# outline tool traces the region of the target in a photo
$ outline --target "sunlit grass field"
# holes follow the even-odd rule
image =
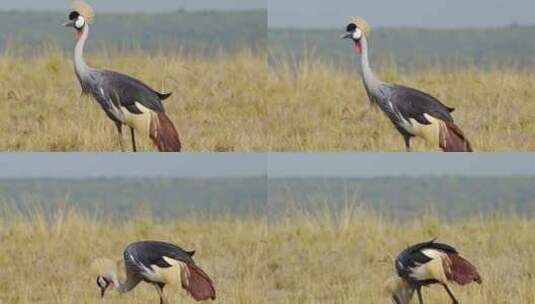
[[[423,215],[417,219],[400,222],[394,218],[359,209],[348,210],[337,213],[323,211],[316,213],[295,212],[275,219],[258,217],[240,218],[229,216],[195,216],[163,221],[143,213],[123,221],[100,216],[88,216],[74,210],[63,210],[47,218],[40,210],[24,215],[11,212],[9,217],[0,222],[0,303],[95,303],[99,301],[99,291],[88,267],[94,258],[105,256],[119,260],[125,247],[130,242],[147,239],[168,240],[189,249],[197,249],[196,261],[214,280],[218,295],[217,303],[390,303],[383,289],[386,280],[394,274],[393,261],[395,255],[409,244],[435,238],[456,246],[462,254],[478,267],[483,277],[483,286],[452,287],[461,303],[507,303],[526,304],[535,302],[535,279],[533,273],[535,266],[535,221],[514,216],[498,215],[446,221],[432,215]],[[142,283],[131,293],[120,296],[115,292],[108,293],[106,303],[158,303],[158,297],[153,287]],[[424,288],[425,303],[450,303],[440,287]],[[182,290],[168,289],[172,303],[193,303]],[[120,278],[124,280],[124,269],[120,269]]]
[[[297,64],[294,60],[286,58],[273,58],[274,64],[269,74],[267,90],[270,97],[269,141],[273,151],[405,151],[403,139],[380,110],[371,107],[361,79],[356,69],[348,68],[335,67],[318,56],[310,55]],[[535,121],[533,117],[535,110],[535,73],[499,67],[439,66],[418,69],[411,71],[401,71],[386,63],[385,67],[376,69],[377,76],[383,80],[408,86],[430,93],[447,105],[456,108],[453,117],[477,151],[535,151]],[[420,140],[413,140],[414,149],[418,151],[436,151],[435,147],[426,147]]]
[[[92,67],[119,71],[140,79],[157,90],[164,92],[173,92],[173,96],[164,102],[166,109],[181,135],[184,151],[266,151],[267,99],[264,88],[267,71],[265,56],[247,50],[230,55],[223,53],[209,57],[178,54],[151,54],[141,51],[133,51],[127,55],[114,52],[100,52],[87,55],[86,61]],[[0,151],[120,151],[115,125],[109,120],[96,102],[90,98],[81,97],[81,90],[73,69],[71,54],[50,48],[37,57],[24,57],[8,50],[0,55],[0,111],[2,115],[0,122]],[[156,151],[149,139],[138,136],[138,151]],[[124,130],[125,147],[131,147],[128,128]]]
[[[245,51],[232,55],[219,54],[209,58],[174,54],[150,54],[139,51],[124,55],[111,52],[88,55],[87,60],[92,67],[117,70],[141,79],[156,89],[175,93],[165,104],[169,114],[176,125],[184,143],[184,151],[194,152],[203,151],[405,151],[402,138],[380,111],[371,107],[358,73],[349,69],[340,69],[311,56],[296,66],[284,58],[269,69],[265,56]],[[119,151],[115,127],[92,98],[82,98],[69,55],[54,49],[32,58],[14,55],[7,51],[0,56],[0,151]],[[476,151],[535,151],[535,89],[535,76],[533,72],[497,68],[445,67],[426,68],[405,72],[392,68],[378,68],[376,73],[384,80],[414,87],[432,94],[448,105],[456,108],[453,117],[472,143]],[[148,138],[138,138],[140,151],[156,151]],[[416,151],[435,151],[434,147],[426,147],[420,140],[413,140]],[[124,131],[126,147],[130,147],[129,132]]]

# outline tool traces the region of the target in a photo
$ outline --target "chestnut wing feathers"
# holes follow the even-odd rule
[[[216,298],[216,292],[211,279],[202,269],[195,265],[190,264],[187,265],[190,275],[187,281],[187,285],[183,279],[182,283],[182,287],[187,290],[194,299],[198,301],[202,301],[210,299],[215,300]]]
[[[448,280],[458,283],[460,285],[465,285],[475,281],[479,284],[481,284],[482,280],[480,275],[475,267],[469,262],[458,254],[452,254],[448,256],[450,260],[450,271],[445,273]]]

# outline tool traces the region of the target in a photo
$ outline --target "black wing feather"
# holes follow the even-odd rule
[[[127,104],[129,105],[124,105],[127,109],[130,112],[134,114],[142,114],[143,112],[134,104]]]
[[[154,90],[144,83],[127,75],[111,71],[102,71],[102,75],[104,79],[103,84],[107,90],[111,92],[109,96],[117,96],[121,105],[126,107],[133,113],[139,114],[142,112],[134,105],[137,102],[150,109],[157,112],[165,112],[163,104],[161,101],[169,97],[172,94],[162,94]]]
[[[437,250],[442,251],[448,254],[458,254],[457,250],[453,247],[449,245],[441,243],[435,243],[435,239],[427,242],[416,244],[409,247],[402,251],[398,257],[396,258],[395,265],[397,272],[400,277],[405,277],[410,273],[410,269],[420,264],[424,264],[432,260],[421,252],[426,249],[433,249]]]
[[[446,122],[453,122],[453,119],[450,113],[454,111],[454,109],[447,106],[434,97],[428,94],[412,88],[396,85],[391,85],[392,93],[391,101],[399,110],[402,115],[407,119],[413,118],[421,124],[429,125],[431,122],[425,118],[424,113]]]
[[[192,252],[183,249],[175,245],[169,243],[156,241],[143,241],[130,244],[125,250],[125,261],[127,260],[126,256],[130,254],[140,263],[148,267],[151,265],[156,265],[162,268],[171,267],[163,258],[164,256],[170,258],[189,264],[194,264],[192,257]]]

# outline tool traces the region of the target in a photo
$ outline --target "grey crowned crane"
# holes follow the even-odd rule
[[[388,283],[387,290],[396,304],[409,304],[414,292],[416,291],[420,304],[424,304],[421,292],[422,287],[434,284],[442,285],[451,299],[453,303],[459,303],[448,286],[448,282],[454,282],[460,285],[465,285],[473,282],[482,283],[482,279],[476,268],[468,261],[465,258],[461,257],[456,249],[446,244],[437,243],[433,240],[428,242],[413,245],[402,251],[395,261],[395,267],[398,275]]]
[[[181,285],[195,300],[202,301],[217,298],[212,281],[206,273],[196,265],[192,258],[195,252],[186,251],[179,247],[169,243],[154,241],[143,241],[129,244],[124,252],[124,263],[126,270],[126,282],[122,283],[118,279],[116,263],[106,258],[101,258],[94,261],[91,266],[92,271],[97,277],[96,281],[101,291],[101,299],[105,294],[106,290],[114,288],[120,293],[125,293],[133,289],[142,281],[154,285],[159,295],[161,304],[169,303],[164,292],[164,287]]]
[[[91,6],[82,1],[75,1],[72,5],[72,11],[69,16],[69,21],[63,25],[73,28],[75,32],[76,44],[74,52],[74,59],[75,73],[81,85],[83,94],[91,95],[100,105],[108,117],[114,122],[117,127],[120,147],[124,151],[122,129],[124,124],[130,127],[133,151],[136,152],[135,131],[149,136],[160,152],[180,152],[181,146],[179,136],[171,120],[166,114],[162,101],[168,98],[171,94],[161,94],[140,81],[129,76],[115,72],[90,68],[85,62],[83,54],[85,44],[88,38],[90,29],[89,25],[94,21],[94,12]]]
[[[346,29],[347,33],[341,38],[351,39],[357,53],[361,54],[361,75],[371,104],[379,107],[391,121],[404,138],[406,150],[411,151],[410,139],[414,137],[421,137],[429,144],[446,152],[472,152],[471,145],[459,127],[455,124],[451,114],[454,110],[430,95],[414,89],[399,85],[386,83],[380,80],[374,75],[369,62],[368,38],[370,29],[368,23],[360,17],[352,17]]]

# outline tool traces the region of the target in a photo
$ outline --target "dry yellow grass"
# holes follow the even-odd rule
[[[140,51],[124,56],[105,54],[89,56],[88,61],[92,66],[120,71],[141,79],[158,90],[174,92],[174,96],[165,104],[183,139],[185,151],[399,151],[404,151],[403,140],[379,110],[370,108],[362,83],[356,72],[346,72],[335,69],[315,59],[308,59],[296,72],[286,63],[269,69],[264,56],[244,52],[234,55],[220,55],[213,58],[199,58],[176,55],[149,55]],[[7,54],[0,55],[0,151],[119,151],[115,128],[93,100],[80,98],[80,89],[73,72],[70,55],[52,50],[37,58],[24,58]],[[377,74],[385,80],[410,86],[429,92],[447,104],[456,108],[454,115],[457,123],[465,132],[477,151],[535,151],[535,89],[535,74],[495,68],[485,71],[468,68],[434,68],[407,73],[401,73],[392,68],[378,69]],[[141,151],[155,151],[148,139],[142,139],[140,145]],[[420,141],[414,140],[416,150],[429,150]],[[124,138],[129,144],[128,133]]]
[[[384,281],[394,273],[392,260],[396,254],[408,244],[436,237],[455,246],[480,269],[484,281],[483,286],[453,287],[461,302],[474,304],[505,303],[526,304],[535,302],[535,278],[532,273],[535,268],[535,221],[506,216],[477,218],[446,222],[432,216],[425,219],[402,222],[359,210],[334,216],[327,213],[316,215],[291,215],[273,222],[264,218],[199,217],[161,222],[143,214],[123,222],[86,216],[74,211],[59,212],[48,222],[39,211],[30,217],[14,215],[0,223],[0,303],[96,303],[99,295],[94,276],[88,275],[88,266],[94,258],[102,256],[119,259],[125,246],[130,242],[145,239],[168,240],[197,251],[196,260],[214,279],[218,293],[218,303],[389,303],[383,291]],[[143,284],[130,293],[120,296],[114,292],[109,293],[107,303],[157,303],[157,294],[151,286]],[[438,286],[423,290],[428,303],[449,303],[446,295]],[[182,290],[169,290],[174,303],[193,303]]]
[[[264,56],[245,51],[235,55],[219,55],[212,58],[200,58],[177,55],[151,55],[140,52],[124,55],[89,55],[87,61],[93,67],[120,71],[140,79],[158,90],[167,92],[171,91],[175,94],[165,103],[167,110],[181,135],[185,151],[266,151],[265,122],[267,118],[267,106],[263,86],[267,72],[267,64]],[[74,74],[70,54],[63,54],[56,50],[51,50],[36,58],[24,58],[6,53],[0,56],[0,111],[2,115],[0,122],[0,151],[119,151],[115,127],[94,100],[79,97],[81,90]],[[155,151],[149,139],[140,140],[140,151]],[[129,132],[125,133],[125,140],[130,148]]]
[[[283,60],[270,70],[267,89],[270,99],[269,140],[273,151],[405,151],[403,139],[379,109],[371,109],[360,77],[357,72],[340,71],[311,56],[296,71],[292,68],[291,60]],[[377,69],[377,76],[384,80],[413,87],[430,93],[448,105],[457,108],[453,115],[456,122],[466,134],[477,151],[535,151],[535,78],[534,72],[524,72],[495,68],[490,68],[486,71],[468,67],[464,68],[450,68],[438,67],[406,73],[400,72],[393,68]],[[413,140],[415,150],[431,150],[417,140]]]

